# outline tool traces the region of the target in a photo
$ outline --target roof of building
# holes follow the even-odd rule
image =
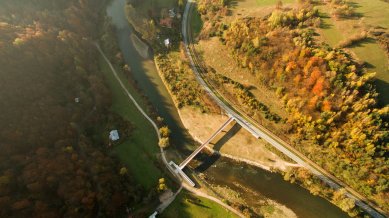
[[[169,46],[170,45],[170,41],[169,38],[165,39],[164,42],[165,46]]]
[[[109,135],[110,140],[115,141],[119,140],[120,139],[119,135],[118,130],[112,130]]]

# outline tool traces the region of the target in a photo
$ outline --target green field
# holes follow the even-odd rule
[[[341,41],[352,35],[360,32],[373,26],[380,26],[385,28],[389,28],[389,3],[386,3],[380,0],[360,0],[355,2],[355,12],[361,17],[357,18],[336,20],[330,17],[328,12],[331,11],[327,5],[322,5],[318,7],[321,13],[322,21],[320,32],[321,38],[332,47],[336,47],[339,43]],[[360,59],[366,62],[368,67],[367,70],[377,73],[377,91],[380,93],[379,100],[382,105],[389,104],[389,95],[386,94],[389,92],[389,69],[388,58],[384,51],[376,41],[372,39],[370,39],[347,48],[352,52]]]
[[[321,22],[322,20],[321,27],[321,31],[320,31],[323,38],[329,45],[333,47],[337,46],[338,43],[344,39],[343,35],[339,29],[335,26],[329,14],[321,12]],[[326,8],[322,7],[321,6],[321,11],[322,11]]]
[[[174,202],[162,213],[160,217],[165,218],[177,217],[184,218],[222,218],[237,217],[236,215],[214,202],[207,199],[195,196],[184,191],[179,194]]]
[[[159,179],[162,175],[161,171],[155,166],[154,162],[157,161],[156,155],[159,153],[158,142],[156,134],[152,126],[137,109],[125,94],[115,78],[106,62],[101,58],[100,63],[100,67],[112,92],[112,106],[111,110],[117,113],[130,122],[136,127],[130,138],[123,143],[114,147],[114,151],[123,163],[125,163],[137,182],[141,184],[148,189],[155,187]],[[137,102],[141,103],[142,107],[145,108],[143,99],[139,95],[127,82],[125,84],[132,95],[136,98]],[[116,68],[123,81],[127,81],[124,76],[117,66]]]
[[[114,152],[127,167],[136,181],[147,189],[151,189],[156,187],[159,178],[163,176],[161,170],[156,167],[155,162],[157,160],[156,156],[159,152],[157,144],[157,138],[153,128],[150,124],[129,100],[122,90],[105,61],[101,58],[100,63],[100,67],[112,92],[112,110],[133,123],[136,128],[130,138],[121,144],[114,147]],[[162,215],[162,217],[191,217],[195,218],[200,217],[236,217],[236,216],[218,204],[206,199],[193,196],[183,191]],[[125,83],[129,91],[144,108],[144,102],[136,91],[127,83]],[[194,204],[186,201],[187,198],[194,199],[199,199],[201,202]],[[127,81],[119,70],[118,72],[123,81]],[[120,68],[116,67],[117,71]]]
[[[136,6],[137,11],[145,16],[151,11],[154,13],[159,13],[162,8],[166,8],[168,9],[173,8],[176,4],[177,0],[142,0],[140,4]]]
[[[191,14],[190,24],[192,29],[193,37],[196,38],[200,32],[203,27],[203,22],[201,18],[201,16],[198,11],[194,8],[193,7],[193,12]]]
[[[369,71],[377,73],[376,78],[377,80],[376,85],[377,89],[380,94],[379,99],[383,104],[389,104],[389,77],[388,60],[385,53],[381,47],[377,43],[373,41],[374,42],[368,42],[362,43],[357,46],[350,48],[359,58],[367,62],[369,65],[367,69]]]
[[[385,28],[389,28],[389,3],[385,2],[381,0],[357,0],[359,1],[353,0],[357,3],[357,7],[355,9],[357,13],[361,13],[363,16],[364,22],[369,25],[373,25],[373,26],[377,25],[381,26]]]

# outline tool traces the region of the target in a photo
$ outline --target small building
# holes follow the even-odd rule
[[[164,40],[164,43],[166,47],[170,47],[170,39],[168,38]]]
[[[77,97],[74,99],[75,103],[79,103],[80,101],[81,100]]]
[[[119,135],[118,130],[112,130],[109,135],[109,139],[112,141],[116,141],[120,139]]]

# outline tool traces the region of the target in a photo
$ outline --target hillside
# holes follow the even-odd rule
[[[107,149],[109,131],[113,128],[119,129],[123,140],[132,134],[133,125],[109,111],[111,104],[111,94],[102,78],[98,63],[99,55],[93,43],[100,35],[99,25],[103,23],[103,16],[107,1],[71,0],[36,0],[28,1],[0,1],[0,134],[0,217],[121,217],[127,214],[126,208],[134,205],[139,202],[142,196],[142,189],[135,184],[131,175],[123,165]]]
[[[321,18],[314,1],[300,1],[292,6],[283,6],[282,3],[274,4],[268,15],[263,17],[247,16],[238,16],[233,20],[228,16],[236,14],[232,11],[240,9],[235,5],[221,4],[217,1],[198,1],[198,9],[204,23],[202,31],[199,35],[199,48],[208,67],[208,80],[229,100],[240,107],[255,120],[274,132],[324,168],[385,209],[389,210],[388,193],[388,107],[378,107],[377,102],[378,94],[374,86],[375,73],[367,70],[344,50],[330,47],[315,40],[315,29],[320,26]],[[339,194],[327,194],[327,197],[354,216],[358,213],[350,203],[340,203]],[[309,176],[294,172],[292,176],[306,181]],[[311,181],[307,186],[314,192]],[[235,61],[224,61],[224,56]],[[280,104],[283,111],[278,111]]]

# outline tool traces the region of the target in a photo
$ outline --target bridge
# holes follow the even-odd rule
[[[177,174],[181,175],[182,178],[192,186],[195,186],[195,184],[183,171],[183,170],[188,163],[207,145],[226,127],[232,122],[236,119],[232,116],[229,116],[229,119],[225,122],[222,125],[222,126],[213,133],[208,140],[207,140],[193,152],[179,165],[176,164],[172,161],[169,163],[173,168]]]
[[[234,118],[239,124],[257,138],[261,138],[307,169],[320,178],[324,182],[336,190],[343,188],[347,191],[346,195],[355,200],[355,204],[359,206],[372,216],[376,218],[383,218],[389,215],[388,213],[384,211],[357,191],[355,190],[311,160],[301,153],[296,149],[264,127],[255,122],[252,118],[248,117],[245,113],[241,111],[221,95],[211,84],[204,80],[203,76],[206,72],[201,59],[196,56],[198,56],[192,42],[192,34],[189,22],[191,14],[191,9],[194,4],[195,0],[188,0],[184,12],[182,24],[182,34],[186,52],[192,68],[198,82],[209,95],[229,116]]]

